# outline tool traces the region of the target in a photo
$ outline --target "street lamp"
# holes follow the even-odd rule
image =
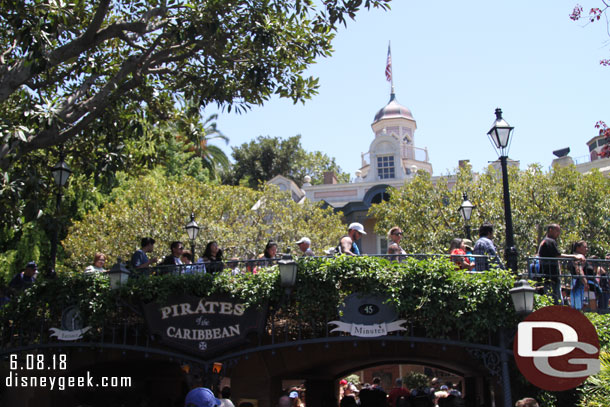
[[[68,165],[65,163],[64,158],[63,151],[60,151],[60,161],[55,166],[51,168],[51,172],[54,178],[55,183],[58,187],[56,206],[56,219],[53,237],[51,243],[51,254],[50,275],[54,274],[56,263],[58,240],[59,226],[59,214],[61,205],[62,193],[62,187],[66,184],[68,179],[72,172]]]
[[[191,241],[191,251],[193,258],[193,263],[197,262],[196,261],[195,252],[195,240],[199,232],[200,228],[196,222],[195,221],[194,217],[194,213],[191,213],[191,219],[189,223],[185,226],[188,236]]]
[[[517,258],[518,254],[515,246],[510,199],[508,177],[507,162],[510,137],[514,128],[510,126],[502,117],[502,111],[498,107],[495,111],[496,117],[492,127],[487,134],[499,152],[502,171],[504,208],[506,228],[506,251],[505,255],[507,267],[517,273]]]
[[[468,200],[466,193],[463,193],[463,202],[458,210],[464,221],[465,225],[466,237],[471,241],[471,233],[470,222],[472,211],[475,206]]]
[[[516,281],[514,288],[510,289],[509,292],[511,296],[515,310],[519,315],[529,314],[533,311],[534,303],[534,297],[535,289],[529,285],[528,280],[523,279],[517,282]]]
[[[110,282],[110,286],[111,290],[115,290],[119,288],[126,283],[131,273],[125,266],[125,265],[121,260],[121,258],[118,258],[116,263],[108,272]]]
[[[282,259],[278,261],[278,264],[280,272],[280,276],[281,286],[285,288],[285,292],[288,297],[296,283],[297,271],[297,265],[290,255],[285,255]]]

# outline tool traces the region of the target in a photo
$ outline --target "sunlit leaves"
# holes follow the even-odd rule
[[[225,257],[251,258],[261,253],[268,240],[276,240],[280,245],[280,253],[289,249],[297,250],[294,242],[304,235],[312,239],[312,248],[316,252],[336,245],[344,229],[339,216],[312,203],[296,204],[290,197],[273,186],[266,186],[260,191],[242,187],[218,186],[198,183],[190,177],[183,177],[178,181],[169,180],[158,170],[144,177],[125,182],[113,192],[113,200],[100,210],[91,212],[80,222],[76,222],[63,243],[68,255],[66,264],[80,269],[90,263],[94,253],[100,251],[108,254],[111,264],[118,258],[128,259],[137,248],[142,237],[150,236],[156,239],[155,256],[161,257],[169,253],[170,241],[182,240],[190,247],[184,227],[192,211],[201,228],[196,244],[199,256],[207,242],[214,240],[225,250]],[[258,209],[252,210],[253,206],[260,201]]]
[[[559,223],[563,230],[560,242],[563,252],[568,251],[571,243],[581,239],[587,240],[592,253],[600,256],[610,249],[610,194],[610,180],[596,171],[586,174],[579,173],[572,167],[565,168],[555,167],[548,173],[543,172],[539,166],[531,166],[522,172],[512,167],[509,171],[509,184],[514,233],[522,267],[525,267],[525,257],[536,253],[538,244],[546,232],[545,227],[550,223]],[[464,222],[458,212],[462,199],[462,193],[466,192],[470,201],[475,205],[471,220],[473,242],[478,236],[478,228],[482,222],[489,221],[495,225],[495,244],[501,253],[505,245],[505,226],[503,192],[501,174],[491,169],[475,176],[469,169],[460,169],[450,191],[447,185],[448,180],[442,178],[434,184],[427,173],[421,173],[400,189],[391,191],[391,200],[372,207],[370,212],[377,220],[376,232],[383,234],[393,226],[400,226],[405,233],[401,246],[410,253],[430,252],[445,253],[453,237],[465,237]]]

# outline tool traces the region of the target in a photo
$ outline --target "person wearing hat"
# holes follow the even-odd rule
[[[358,391],[357,387],[353,383],[349,383],[346,387],[344,391],[344,395],[340,403],[340,407],[355,407],[359,405],[356,398]]]
[[[343,253],[352,256],[356,256],[361,254],[358,246],[356,242],[358,240],[364,235],[366,235],[363,225],[357,222],[349,224],[348,230],[348,234],[342,237],[339,244],[337,248],[339,254]]]
[[[302,237],[301,239],[296,242],[295,242],[298,246],[301,251],[300,255],[305,256],[314,256],[313,252],[310,248],[311,244],[311,240],[310,239],[306,237]]]
[[[214,407],[221,406],[221,401],[215,397],[211,390],[207,388],[203,387],[199,387],[190,391],[187,395],[185,399],[184,407]]]
[[[28,262],[24,270],[18,274],[11,280],[9,284],[9,288],[15,291],[22,291],[32,286],[36,278],[37,272],[37,264],[33,261]]]
[[[298,391],[294,390],[292,390],[289,394],[288,398],[289,397],[291,401],[291,406],[294,407],[303,407],[303,404],[299,397],[299,395]]]

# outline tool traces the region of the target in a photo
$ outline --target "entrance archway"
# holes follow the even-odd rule
[[[399,363],[426,366],[445,370],[463,378],[463,387],[467,406],[493,405],[491,394],[495,394],[496,404],[501,405],[502,387],[499,379],[500,365],[499,348],[488,346],[422,338],[392,337],[365,339],[345,336],[323,341],[317,340],[295,342],[287,346],[269,347],[245,353],[230,355],[224,360],[226,368],[225,374],[231,378],[232,391],[236,399],[257,399],[261,407],[274,407],[282,393],[282,382],[286,380],[304,381],[307,389],[306,406],[322,407],[336,405],[339,380],[351,372],[372,367]]]

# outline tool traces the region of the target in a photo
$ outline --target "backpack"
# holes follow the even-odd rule
[[[403,395],[401,396],[399,396],[396,400],[395,407],[409,407],[411,406],[407,396]]]
[[[531,259],[531,263],[529,265],[529,277],[531,278],[540,277],[542,276],[540,270],[540,260],[536,257],[535,257]]]

